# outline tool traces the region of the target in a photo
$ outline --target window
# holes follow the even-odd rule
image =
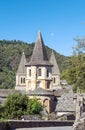
[[[47,89],[51,88],[50,87],[50,81],[47,81]]]
[[[39,68],[38,71],[38,76],[41,76],[41,68]]]
[[[23,83],[25,83],[25,78],[23,78]]]
[[[42,82],[38,81],[37,84],[37,88],[41,87],[40,86],[40,83]]]
[[[53,81],[53,83],[56,83],[56,78],[54,76]]]
[[[25,78],[21,78],[21,84],[25,83]]]
[[[21,83],[23,83],[23,78],[21,78]]]
[[[47,77],[49,77],[49,70],[47,68]]]
[[[31,69],[29,69],[29,75],[31,78]]]

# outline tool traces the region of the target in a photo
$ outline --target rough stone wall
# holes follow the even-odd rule
[[[85,130],[85,112],[82,119],[82,117],[74,123],[73,128],[72,130]]]
[[[82,114],[81,109],[83,106],[83,96],[81,95],[77,95],[76,110],[76,121],[80,118],[81,114]]]
[[[52,81],[51,72],[50,68],[39,66],[40,67],[34,66],[30,66],[32,67],[27,67],[27,74],[26,78],[27,76],[26,83],[26,91],[31,90],[29,89],[33,90],[38,87],[40,87],[44,89],[49,89],[50,89],[51,85],[50,87]],[[41,74],[39,77],[38,73],[38,69],[41,69]],[[47,78],[47,69],[49,69],[49,75]],[[31,69],[31,76],[29,76],[29,69]],[[49,87],[47,88],[47,84],[49,80]],[[40,86],[36,86],[38,85],[38,82],[40,82]],[[30,81],[30,85],[29,83]]]
[[[10,129],[8,130],[13,130],[17,128],[26,128],[39,127],[45,127],[58,126],[72,126],[73,124],[73,122],[72,121],[66,122],[68,121],[61,121],[63,122],[59,121],[58,122],[56,121],[9,121],[9,123]]]
[[[59,86],[60,86],[60,75],[55,74],[55,76],[53,73],[52,77],[53,81],[52,82],[52,87]],[[55,81],[54,83],[54,79],[55,77]]]
[[[26,74],[22,73],[21,74],[17,74],[16,77],[16,83],[15,90],[26,90],[26,78]],[[25,79],[25,80],[24,84],[23,81],[21,84],[21,78],[24,79]]]

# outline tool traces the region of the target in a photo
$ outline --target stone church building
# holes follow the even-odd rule
[[[24,52],[23,53],[21,57],[21,59],[18,69],[16,76],[16,85],[15,89],[18,90],[26,90],[24,91],[34,90],[34,89],[39,87],[46,90],[47,88],[48,90],[54,88],[52,87],[58,88],[56,87],[60,87],[60,73],[54,54],[52,50],[52,54],[50,60],[48,60],[46,49],[40,32],[38,34],[37,41],[36,41],[32,56],[31,57],[30,61],[27,63]]]
[[[56,61],[56,60],[53,50],[50,59],[48,60],[46,49],[44,44],[42,36],[40,32],[38,32],[38,34],[36,42],[34,48],[33,53],[29,62],[27,62],[25,56],[24,51],[22,54],[20,62],[17,73],[16,74],[16,85],[15,90],[25,91],[30,97],[36,96],[37,98],[41,100],[42,104],[44,104],[47,108],[48,112],[54,111],[55,110],[51,110],[51,107],[54,103],[54,97],[53,90],[59,89],[60,88],[61,90],[60,81],[60,73],[58,65]]]

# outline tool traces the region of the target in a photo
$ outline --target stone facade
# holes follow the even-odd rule
[[[16,83],[15,90],[19,90],[24,91],[26,90],[26,70],[25,63],[26,65],[26,60],[24,52],[23,51],[20,62],[17,73],[16,74]]]
[[[39,87],[45,89],[45,90],[47,89],[51,89],[55,87],[57,89],[60,85],[60,73],[54,54],[52,50],[52,54],[49,62],[49,59],[48,61],[47,54],[43,40],[40,32],[39,31],[38,35],[35,45],[33,52],[33,53],[29,62],[28,64],[26,61],[25,54],[23,53],[21,58],[18,70],[16,74],[16,85],[15,89],[17,90],[26,91],[26,92],[30,90],[34,90]],[[56,73],[53,72],[55,71]]]
[[[43,89],[45,93],[45,94],[38,93],[38,95],[37,96],[35,92],[33,95],[31,95],[29,94],[30,97],[36,96],[42,102],[49,113],[53,111],[53,106],[55,106],[55,103],[53,99],[54,95],[46,94],[45,90],[46,91],[47,90],[57,89],[60,85],[60,73],[54,54],[52,50],[52,54],[50,60],[48,60],[47,54],[43,40],[43,39],[40,32],[39,31],[38,35],[34,48],[33,53],[29,62],[27,63],[26,61],[25,54],[23,53],[21,58],[18,70],[16,76],[16,85],[15,89],[23,92],[24,90],[28,95],[29,91],[34,91],[39,88],[41,88],[43,92]],[[48,93],[50,93],[49,91]]]
[[[54,64],[53,65],[52,70],[52,87],[51,85],[52,89],[59,88],[61,89],[60,82],[60,71],[56,60],[53,50],[50,58],[50,63]]]
[[[83,110],[84,106],[84,99],[83,95],[79,94],[77,95],[76,104],[76,121],[79,119],[84,111],[84,108]]]

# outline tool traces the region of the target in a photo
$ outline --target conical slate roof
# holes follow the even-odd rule
[[[17,73],[26,73],[26,69],[25,64],[26,64],[26,60],[24,52],[23,51],[21,58],[18,69]]]
[[[50,63],[54,64],[53,65],[52,70],[52,74],[60,74],[59,68],[57,63],[53,50],[50,58]]]
[[[30,65],[52,65],[48,60],[46,49],[44,43],[40,32],[38,32],[38,35],[35,45],[31,59],[29,63],[27,64]]]

